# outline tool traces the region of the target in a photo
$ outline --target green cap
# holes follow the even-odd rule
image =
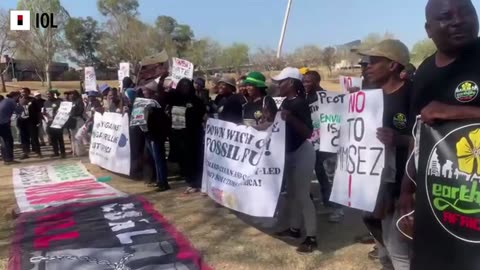
[[[404,67],[408,65],[410,61],[410,56],[408,48],[405,44],[398,40],[388,39],[384,40],[371,48],[367,50],[359,50],[358,53],[360,55],[365,56],[384,57],[400,64],[404,66]]]
[[[256,71],[252,72],[250,72],[247,76],[247,78],[242,82],[245,84],[249,84],[254,86],[258,88],[266,88],[267,86],[265,82],[266,80],[265,76],[261,73]]]

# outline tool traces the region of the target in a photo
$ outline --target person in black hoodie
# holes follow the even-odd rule
[[[42,117],[40,104],[38,104],[37,100],[30,96],[31,92],[29,88],[22,88],[21,93],[21,97],[19,103],[23,107],[23,111],[17,121],[17,125],[20,131],[21,142],[23,150],[23,156],[19,159],[25,159],[29,158],[30,148],[31,144],[31,150],[36,153],[38,157],[42,157],[39,140],[39,132],[38,128],[41,122]]]
[[[159,95],[156,92],[158,85],[153,81],[142,87],[143,97],[154,101],[152,106],[147,106],[145,109],[145,113],[147,121],[146,126],[140,126],[140,129],[145,133],[145,144],[153,160],[155,168],[156,183],[157,189],[156,191],[161,192],[166,191],[170,189],[167,179],[168,172],[167,171],[167,164],[165,150],[165,141],[168,136],[170,127],[170,120],[164,109],[157,100]]]
[[[172,151],[176,151],[177,156],[181,172],[189,186],[184,193],[189,194],[199,192],[201,187],[201,182],[203,162],[203,120],[206,113],[206,108],[204,103],[195,93],[195,89],[192,81],[186,78],[180,80],[174,93],[170,101],[172,120],[172,136],[170,136],[170,142],[172,147]]]

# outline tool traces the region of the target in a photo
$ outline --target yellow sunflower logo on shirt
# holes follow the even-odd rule
[[[464,103],[470,102],[476,98],[478,94],[479,90],[478,86],[475,82],[471,81],[464,81],[458,85],[455,91],[455,97],[457,101]]]
[[[405,129],[407,126],[407,118],[405,114],[401,113],[398,113],[394,115],[393,119],[393,123],[396,128],[401,129]]]

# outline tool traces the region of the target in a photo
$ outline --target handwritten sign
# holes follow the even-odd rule
[[[179,81],[183,78],[193,79],[193,75],[194,67],[192,63],[186,60],[178,58],[173,58],[172,72],[172,87],[175,88]]]
[[[117,72],[118,76],[119,84],[120,89],[123,91],[123,79],[130,76],[130,63],[126,62],[122,62],[119,66],[120,66],[119,70]]]
[[[341,76],[340,75],[339,80],[341,87],[343,93],[348,93],[348,89],[352,87],[357,87],[360,89],[362,89],[362,78],[358,77]]]
[[[340,129],[343,115],[342,114],[346,105],[344,103],[345,99],[345,95],[326,91],[317,91],[318,99],[318,118],[320,129],[319,151],[324,152],[337,153],[340,141]]]
[[[91,137],[90,149],[89,154],[90,162],[97,165],[114,172],[128,175],[130,172],[130,148],[129,125],[129,121],[127,113],[123,115],[116,113],[105,112],[103,115],[97,112],[94,116],[94,124]]]
[[[131,117],[130,126],[142,126],[147,125],[148,115],[146,111],[149,107],[160,108],[160,104],[154,100],[152,99],[140,98],[136,98],[134,103],[132,112]]]
[[[61,102],[60,106],[50,127],[56,129],[62,129],[63,127],[70,117],[70,113],[72,109],[73,105],[72,102],[66,101],[62,101],[64,102]]]
[[[96,76],[95,72],[94,67],[85,67],[84,73],[85,77],[84,82],[85,91],[98,91],[97,88]]]
[[[186,127],[186,119],[185,117],[187,108],[186,107],[174,106],[172,108],[172,129],[178,130],[185,129]]]
[[[381,176],[385,161],[385,147],[376,137],[377,128],[383,127],[383,92],[380,88],[379,90],[372,90],[365,92],[361,91],[347,95],[348,105],[343,113],[344,119],[341,126],[340,143],[338,151],[337,168],[335,175],[332,192],[330,200],[350,207],[366,211],[373,212],[375,205],[381,180]]]

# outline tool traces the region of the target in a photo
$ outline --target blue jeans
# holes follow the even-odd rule
[[[153,159],[155,167],[156,181],[159,186],[168,186],[167,175],[167,167],[166,160],[165,147],[164,142],[155,141],[148,138],[146,138],[146,146]]]

